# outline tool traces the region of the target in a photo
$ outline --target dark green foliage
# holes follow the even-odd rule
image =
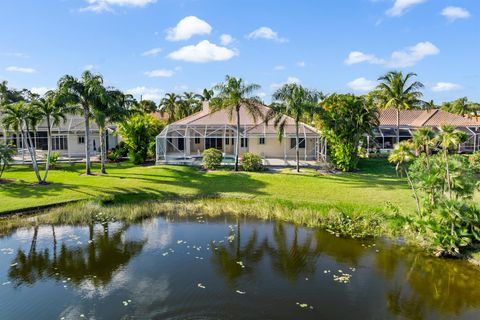
[[[14,149],[7,145],[1,144],[0,145],[0,178],[2,177],[3,173],[8,166],[13,162]]]
[[[247,152],[248,153],[244,153],[241,160],[241,164],[242,170],[252,172],[256,172],[263,171],[263,165],[262,160],[260,156],[256,154]]]
[[[473,170],[476,174],[480,174],[480,151],[477,151],[469,156],[469,160]]]
[[[203,152],[203,164],[202,164],[205,169],[212,170],[217,169],[221,164],[223,157],[222,152],[216,149],[212,148],[208,149]]]

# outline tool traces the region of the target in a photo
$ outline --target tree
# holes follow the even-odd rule
[[[235,157],[235,171],[238,171],[239,167],[240,139],[241,122],[240,115],[240,109],[244,108],[247,113],[251,115],[255,122],[259,117],[263,117],[260,106],[261,102],[259,98],[252,93],[260,89],[260,86],[256,84],[246,84],[241,78],[237,78],[227,75],[224,82],[217,84],[213,89],[218,92],[217,97],[213,98],[211,101],[212,112],[220,110],[226,110],[229,116],[230,120],[232,120],[235,114],[236,120],[236,134]]]
[[[195,93],[191,92],[184,92],[182,96],[181,95],[180,100],[177,107],[177,120],[184,118],[201,110],[201,103],[198,99],[198,97]]]
[[[9,146],[4,144],[0,144],[0,180],[7,166],[8,167],[13,161],[14,149]]]
[[[431,101],[424,101],[423,104],[423,109],[427,110],[425,111],[430,111],[434,109],[436,109],[439,107],[435,104],[434,100],[429,100]]]
[[[179,119],[177,119],[177,108],[179,101],[180,103],[180,98],[177,94],[173,93],[167,93],[161,100],[159,106],[159,110],[161,114],[167,113],[169,117],[168,118],[168,123],[172,123]]]
[[[206,102],[210,102],[214,96],[214,91],[210,89],[205,89],[207,88],[203,89],[202,94],[197,94],[196,96],[201,100],[199,101]]]
[[[277,128],[279,140],[282,141],[285,129],[288,124],[288,117],[293,118],[295,123],[295,131],[296,143],[295,147],[296,155],[296,171],[300,173],[299,148],[300,145],[299,130],[300,121],[305,118],[311,118],[317,106],[320,94],[315,91],[306,89],[300,85],[294,83],[292,84],[286,84],[277,90],[272,96],[273,102],[271,106],[271,110],[267,116],[267,118],[274,118],[274,126]]]
[[[63,76],[59,81],[58,85],[60,94],[62,95],[62,99],[65,99],[69,104],[77,107],[83,114],[85,121],[85,139],[86,175],[91,175],[90,152],[90,120],[92,108],[99,103],[102,98],[102,94],[105,89],[103,85],[103,77],[100,75],[94,75],[89,71],[85,71],[82,75],[81,79],[78,79],[72,76],[68,75]]]
[[[467,97],[463,97],[458,99],[451,102],[445,102],[442,106],[442,110],[463,116],[470,116],[473,114],[477,114],[480,110],[480,104],[476,103],[470,102]]]
[[[405,110],[420,107],[422,94],[420,90],[425,86],[422,83],[417,81],[410,83],[411,78],[418,76],[414,73],[409,73],[404,76],[401,71],[392,71],[377,79],[381,82],[377,87],[378,98],[382,103],[384,108],[394,108],[396,111],[396,127],[397,143],[400,143],[400,110]]]
[[[63,102],[60,95],[55,91],[49,91],[45,93],[44,98],[40,98],[33,101],[32,105],[36,107],[41,117],[46,120],[47,128],[47,153],[46,160],[45,171],[43,179],[43,183],[46,183],[47,178],[49,170],[51,153],[52,151],[52,138],[51,129],[52,125],[58,126],[62,122],[66,122],[66,113],[68,112],[68,108],[66,106]]]
[[[159,109],[158,108],[154,101],[150,100],[142,100],[134,104],[134,106],[133,110],[142,113],[153,113],[157,111]]]
[[[315,121],[323,135],[327,138],[331,152],[331,158],[336,167],[344,171],[350,171],[356,168],[358,161],[358,149],[362,140],[365,135],[372,135],[372,128],[379,126],[378,113],[378,109],[372,104],[371,99],[350,94],[333,94],[324,99],[320,104],[320,108],[316,111]]]

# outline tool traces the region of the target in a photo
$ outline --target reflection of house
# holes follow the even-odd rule
[[[74,115],[68,115],[65,122],[61,121],[60,126],[52,126],[52,149],[60,153],[62,156],[72,158],[81,158],[85,156],[85,122],[83,117]],[[38,126],[34,132],[31,132],[32,139],[37,151],[41,157],[47,149],[47,131],[46,120]],[[7,131],[0,126],[0,141],[10,144],[16,147],[19,155],[23,154],[28,157],[28,151],[22,148],[23,144],[21,137],[17,132]],[[90,121],[90,131],[91,155],[95,155],[99,153],[99,131],[94,121]],[[108,126],[107,131],[107,148],[110,149],[114,147],[118,144],[118,137],[112,134],[116,131],[116,126]]]
[[[464,152],[472,152],[480,149],[480,123],[474,120],[437,109],[431,110],[404,110],[400,111],[400,141],[411,139],[414,130],[421,127],[430,127],[436,131],[440,131],[440,126],[446,124],[455,126],[459,130],[465,132],[469,137],[468,141],[461,146],[459,151]],[[396,142],[396,129],[397,121],[395,109],[386,109],[380,113],[380,126],[374,130],[374,141],[369,140],[369,145],[370,149],[391,150]]]
[[[279,141],[277,131],[274,127],[272,121],[267,124],[262,118],[255,119],[242,107],[240,111],[241,128],[240,133],[240,141],[237,141],[236,117],[234,113],[232,117],[224,110],[211,113],[207,102],[201,111],[169,125],[158,135],[156,143],[156,157],[157,163],[184,161],[192,160],[200,156],[205,149],[214,148],[221,150],[226,157],[234,155],[236,143],[240,143],[240,153],[251,152],[261,155],[265,159],[281,159],[286,160],[295,158],[295,124],[293,118],[288,118],[282,141]],[[325,141],[314,127],[301,123],[299,128],[300,136],[300,156],[302,160],[317,160],[325,157],[326,151],[326,145]],[[269,108],[265,106],[260,106],[263,116],[268,112]]]

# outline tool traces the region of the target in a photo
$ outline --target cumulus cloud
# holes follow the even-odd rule
[[[221,47],[206,40],[200,42],[196,45],[185,46],[176,51],[172,52],[168,55],[169,58],[175,60],[179,60],[198,63],[203,63],[213,61],[225,61],[230,59],[238,55],[238,52],[225,47]]]
[[[252,32],[246,37],[249,39],[264,39],[271,40],[282,43],[284,42],[288,42],[288,39],[280,37],[277,32],[273,31],[271,28],[267,27],[260,27]]]
[[[161,89],[149,87],[141,86],[139,86],[134,88],[126,90],[126,93],[130,94],[134,96],[138,99],[141,97],[139,96],[141,96],[143,100],[148,100],[157,101],[161,99],[163,95],[163,91]]]
[[[227,34],[222,34],[220,37],[220,42],[221,44],[226,46],[227,45],[231,44],[234,40],[234,39],[231,35]]]
[[[187,40],[196,35],[201,35],[210,34],[213,28],[205,21],[200,19],[195,16],[187,16],[178,22],[176,26],[167,30],[167,35],[166,39],[170,41],[174,41]]]
[[[387,16],[396,17],[401,16],[411,7],[425,2],[428,0],[395,0],[394,6],[388,10],[386,12]]]
[[[141,54],[141,56],[156,56],[163,51],[162,50],[161,48],[153,48],[151,49],[146,51]]]
[[[428,42],[421,42],[413,46],[392,53],[390,59],[381,59],[372,54],[367,54],[357,51],[352,51],[344,62],[345,64],[350,65],[367,62],[366,63],[383,65],[392,68],[400,68],[411,67],[420,61],[427,57],[439,54],[440,50],[433,43],[426,41]]]
[[[471,17],[470,12],[463,8],[459,7],[450,6],[445,8],[444,8],[441,13],[444,17],[445,17],[451,22],[452,22],[458,19],[467,19]]]
[[[21,67],[15,66],[8,66],[8,67],[4,69],[8,72],[26,73],[29,74],[36,73],[36,70],[32,68]]]
[[[87,11],[94,12],[98,13],[106,11],[113,12],[115,6],[122,7],[144,7],[148,5],[156,2],[158,0],[84,0],[89,4],[85,7],[80,9],[81,12]]]
[[[145,72],[145,75],[152,78],[157,77],[171,77],[175,74],[174,71],[165,69],[155,69],[157,70],[153,70]]]
[[[288,80],[278,83],[272,83],[270,86],[271,89],[274,90],[281,88],[282,86],[286,84],[290,84],[294,83],[299,84],[301,83],[301,80],[299,78],[292,76],[291,76],[286,79]]]
[[[441,92],[452,91],[456,90],[461,89],[461,86],[458,84],[447,82],[438,82],[430,89],[435,92]]]
[[[377,84],[375,81],[369,80],[363,77],[360,77],[348,83],[348,87],[355,91],[369,91],[373,90],[376,86]]]
[[[29,90],[33,93],[38,94],[43,96],[47,91],[54,90],[54,88],[46,87],[33,87]]]

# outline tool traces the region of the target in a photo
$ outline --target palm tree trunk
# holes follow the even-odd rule
[[[298,174],[300,172],[299,157],[299,125],[297,120],[296,123],[296,148],[295,146],[296,154],[296,170]]]
[[[236,126],[237,130],[237,141],[235,153],[235,171],[239,171],[239,161],[240,145],[241,141],[240,140],[240,105],[237,105],[236,108],[236,112],[237,122]]]
[[[46,181],[49,171],[50,160],[52,148],[52,143],[51,138],[52,140],[51,132],[50,121],[50,117],[48,116],[46,117],[47,125],[47,156],[46,160],[45,173],[43,179],[43,183],[46,183]]]
[[[90,153],[90,136],[89,115],[89,108],[85,106],[84,107],[85,127],[85,148],[86,166],[86,170],[85,174],[87,175],[91,175]]]
[[[105,161],[106,163],[106,153],[105,146],[106,148],[105,137],[105,129],[103,126],[99,126],[100,143],[100,147],[101,167],[101,172],[102,174],[106,174]]]
[[[21,129],[24,145],[26,145],[31,157],[32,162],[32,166],[36,175],[39,184],[42,184],[42,180],[39,171],[38,164],[36,160],[36,156],[34,147],[33,143],[29,134],[29,129],[27,124],[26,126],[26,132],[25,132]],[[26,135],[27,137],[24,136]]]
[[[397,107],[396,112],[396,143],[398,144],[400,141],[400,111]]]
[[[445,150],[444,152],[444,156],[446,164],[446,170],[447,180],[447,184],[449,196],[450,199],[452,199],[451,183],[451,179],[450,175],[448,159],[448,150]]]
[[[420,205],[420,201],[416,190],[410,177],[408,173],[408,169],[405,169],[406,176],[410,186],[413,192],[414,197],[416,202],[417,209],[419,216],[422,216],[421,206]]]

